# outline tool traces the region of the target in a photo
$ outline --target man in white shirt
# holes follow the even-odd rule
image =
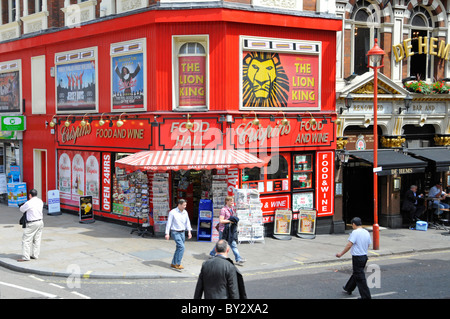
[[[371,243],[370,233],[362,227],[362,220],[358,217],[354,217],[351,222],[353,230],[348,239],[348,242],[344,249],[341,253],[337,253],[336,257],[340,258],[342,256],[348,251],[350,250],[352,255],[352,262],[353,272],[351,277],[343,288],[347,294],[351,294],[357,286],[362,299],[371,299],[371,295],[367,283],[364,270],[368,259],[367,255],[368,249]]]
[[[178,270],[184,269],[181,263],[185,248],[185,231],[188,230],[188,239],[192,238],[191,230],[192,230],[188,214],[186,210],[187,202],[183,199],[178,200],[178,206],[170,211],[168,216],[168,220],[166,225],[165,236],[166,240],[170,240],[170,234],[175,241],[176,245],[176,249],[172,260],[171,267]]]
[[[442,189],[442,183],[438,181],[430,190],[428,196],[429,198],[433,198],[433,207],[436,208],[435,214],[438,215],[442,214],[442,210],[444,209],[448,210],[450,207],[447,203],[441,201],[443,198],[444,200],[447,195]]]
[[[22,213],[26,213],[26,218],[27,222],[23,232],[22,243],[22,258],[17,260],[20,262],[29,261],[31,257],[31,259],[37,259],[39,255],[40,251],[40,247],[42,232],[44,226],[43,219],[43,204],[42,200],[37,197],[37,191],[34,189],[30,190],[28,197],[30,199],[26,202],[19,208]]]

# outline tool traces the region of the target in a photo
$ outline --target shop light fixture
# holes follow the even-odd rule
[[[311,117],[310,121],[309,119],[310,125],[316,125],[317,123],[317,122],[311,113],[308,111],[308,112]]]
[[[123,114],[120,114],[118,121],[116,123],[117,127],[121,127],[124,123],[121,118],[125,113],[121,113]]]
[[[347,107],[347,113],[348,111],[352,105],[353,101],[353,96],[349,93],[348,93],[345,98],[344,101],[346,109]],[[339,114],[340,113],[341,114],[343,113],[343,109],[341,106]]]
[[[55,119],[56,115],[57,114],[53,115],[53,116],[49,124],[49,126],[53,128],[54,126],[55,128],[56,123]]]
[[[103,117],[104,113],[102,113],[102,114],[99,121],[99,126],[103,126],[105,124],[105,120],[104,122]]]
[[[255,111],[251,111],[250,113],[243,115],[244,120],[245,119],[251,115],[253,112],[254,114],[254,119],[252,120],[252,124],[256,126],[260,126],[260,120],[259,120]]]
[[[283,117],[282,121],[281,119],[281,124],[284,126],[290,125],[288,124],[290,123],[289,120],[286,119],[285,114],[284,112],[280,111],[279,111],[275,114],[282,113]]]
[[[403,108],[407,111],[410,107],[411,103],[413,99],[409,93],[408,93],[406,97],[404,98],[405,108]],[[402,110],[402,107],[400,107],[398,111],[398,114],[401,114]]]
[[[90,123],[86,122],[85,117],[87,114],[87,112],[83,117],[80,123],[81,126],[83,127],[87,125],[88,124]]]
[[[68,127],[70,126],[71,122],[69,120],[69,116],[70,118],[71,114],[69,114],[65,122],[64,123],[65,126]]]
[[[188,129],[188,130],[192,129],[193,125],[194,124],[190,121],[190,117],[191,117],[189,113],[187,115],[186,129]]]

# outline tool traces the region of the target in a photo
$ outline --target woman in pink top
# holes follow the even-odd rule
[[[227,196],[225,200],[225,206],[221,210],[219,217],[219,240],[222,239],[225,225],[232,222],[228,219],[232,216],[234,216],[234,208],[233,210],[234,198],[231,196]],[[240,255],[238,250],[236,241],[232,241],[232,243],[229,243],[235,257],[237,265],[241,265],[246,261]],[[215,246],[210,253],[211,258],[215,256]]]

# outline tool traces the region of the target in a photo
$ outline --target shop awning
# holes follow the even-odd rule
[[[386,175],[393,175],[415,173],[424,172],[427,165],[427,163],[419,159],[414,158],[396,150],[384,149],[377,151],[378,159],[378,167],[381,167],[382,169],[378,174],[379,176]],[[350,156],[355,159],[360,160],[373,164],[373,150],[366,150],[364,151],[349,151]]]
[[[157,171],[178,170],[182,169],[187,170],[207,170],[214,169],[235,168],[260,167],[266,164],[264,161],[253,155],[241,150],[181,150],[159,151],[142,151],[116,161],[116,166],[122,168],[134,170],[146,170]]]
[[[423,160],[430,162],[434,166],[436,167],[436,171],[450,171],[450,150],[444,147],[425,147],[427,148],[408,149],[408,153],[417,158]]]

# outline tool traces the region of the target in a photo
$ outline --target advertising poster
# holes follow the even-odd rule
[[[284,107],[288,109],[314,108],[319,107],[320,95],[320,88],[319,55],[308,55],[273,52],[254,52],[244,51],[243,55],[242,70],[243,74],[242,93],[242,107],[247,108],[255,108]]]
[[[60,204],[60,192],[57,190],[52,190],[48,191],[48,197],[47,195],[48,201],[48,215],[61,215]]]
[[[8,202],[8,206],[14,207],[18,207],[18,205],[27,201],[27,192],[26,183],[8,183],[7,186]]]
[[[20,94],[20,80],[19,71],[15,71],[9,72],[0,73],[0,112],[14,112],[21,113],[20,102],[21,101]]]
[[[81,111],[96,110],[96,80],[95,61],[86,61],[82,62],[56,65],[57,97],[57,111]]]
[[[302,209],[311,209],[314,207],[314,203],[313,199],[314,195],[313,192],[303,192],[301,193],[295,193],[292,195],[292,199],[293,211],[297,212]]]
[[[314,210],[300,210],[298,215],[299,217],[299,221],[298,225],[297,236],[303,238],[314,238],[315,236],[316,220],[316,211]]]
[[[75,151],[58,150],[58,189],[60,193],[60,203],[76,207],[78,206],[79,198],[82,196],[92,196],[92,204],[94,209],[99,210],[100,208],[100,191],[99,187],[100,181],[100,152]]]
[[[276,210],[275,212],[274,229],[274,235],[284,235],[289,236],[291,231],[292,217],[292,211],[290,210]]]
[[[112,106],[113,110],[141,109],[144,108],[144,92],[145,88],[144,83],[144,78],[143,61],[144,57],[143,53],[134,54],[112,57],[112,67],[114,71],[112,74]]]
[[[319,217],[326,216],[332,216],[334,212],[334,152],[333,151],[323,151],[317,153],[317,161],[316,168],[317,166],[316,183],[316,204],[317,214]]]
[[[206,106],[206,56],[179,56],[179,107],[194,106]]]
[[[94,218],[93,208],[92,201],[92,196],[80,196],[79,201],[79,222],[82,223],[91,223],[95,221]]]

